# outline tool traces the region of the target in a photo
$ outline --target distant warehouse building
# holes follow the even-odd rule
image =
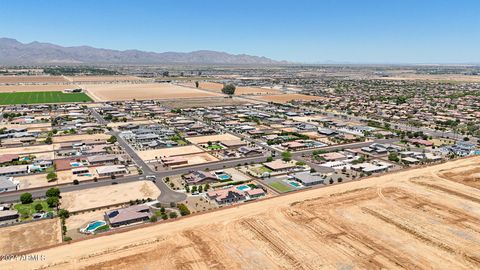
[[[97,172],[100,177],[106,177],[114,175],[121,175],[128,174],[128,172],[127,168],[123,165],[107,165],[109,166],[105,166],[97,167],[96,170]]]
[[[299,173],[297,173],[292,175],[293,178],[297,181],[301,183],[305,186],[311,186],[320,184],[324,184],[324,180],[321,175],[322,174],[317,173],[303,172]]]
[[[0,193],[5,192],[18,190],[19,186],[19,182],[18,181],[14,181],[12,177],[10,177],[0,176]]]

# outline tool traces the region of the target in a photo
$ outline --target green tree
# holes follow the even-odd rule
[[[177,217],[177,213],[175,212],[170,212],[169,215],[170,219],[171,217],[172,219]]]
[[[46,199],[46,201],[49,207],[54,207],[58,206],[59,200],[57,197],[50,197]]]
[[[188,215],[190,214],[190,210],[188,208],[185,204],[178,204],[177,207],[180,211],[180,214],[183,216]]]
[[[47,180],[49,181],[57,179],[57,174],[55,172],[51,172],[47,174]]]
[[[292,153],[288,151],[284,151],[286,152],[282,152],[281,157],[282,155],[282,160],[286,162],[291,161],[292,157]]]
[[[70,215],[69,211],[64,209],[60,209],[62,210],[59,210],[58,215],[60,218],[65,219],[69,217]]]
[[[57,188],[51,188],[46,191],[46,197],[60,197],[60,190]]]
[[[271,156],[267,157],[267,160],[265,161],[269,162],[273,161],[273,157]]]
[[[52,141],[52,136],[51,138],[50,136],[46,138],[44,142],[47,144],[52,144],[53,140]]]
[[[29,204],[33,202],[33,198],[31,193],[23,193],[22,195],[21,193],[20,200],[22,204]]]
[[[231,84],[226,84],[228,85],[224,85],[224,87],[222,89],[222,93],[229,95],[233,95],[234,94],[236,89],[235,85]]]
[[[113,135],[107,140],[107,141],[112,144],[116,142],[117,142],[117,137]]]
[[[41,203],[37,203],[39,204],[36,204],[34,208],[35,208],[36,212],[40,212],[43,208],[42,204]]]
[[[391,161],[395,162],[399,162],[400,160],[397,153],[395,152],[390,152],[388,156],[388,159]]]

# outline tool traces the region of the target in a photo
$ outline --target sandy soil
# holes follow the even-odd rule
[[[240,140],[240,138],[228,133],[223,133],[225,134],[212,135],[204,136],[200,136],[187,138],[187,140],[191,142],[191,143],[200,144],[207,143],[210,141],[212,142],[230,140]]]
[[[47,258],[42,262],[0,262],[1,269],[30,269],[42,266],[49,269],[270,269],[477,269],[480,265],[480,190],[439,177],[442,170],[449,170],[466,166],[480,166],[480,156],[428,167],[394,173],[353,182],[290,194],[192,217],[117,234],[87,240],[41,251]]]
[[[55,218],[41,221],[1,228],[0,229],[0,255],[6,255],[14,253],[52,245],[61,242],[61,228],[59,219]],[[0,269],[4,269],[1,266]]]
[[[43,123],[25,124],[6,124],[6,123],[0,125],[0,128],[10,128],[8,129],[15,128],[27,128],[28,131],[39,130],[50,130],[51,128],[51,123]]]
[[[285,103],[286,103],[293,100],[307,101],[316,100],[321,100],[325,99],[323,97],[306,95],[300,94],[284,94],[280,95],[272,95],[258,96],[254,97],[255,99],[268,102]]]
[[[78,86],[72,85],[9,85],[5,86],[0,86],[0,92],[26,92],[45,91],[62,91],[65,89],[78,88]]]
[[[9,83],[13,84],[16,83],[50,83],[69,82],[62,76],[0,76],[0,83],[6,84]]]
[[[92,97],[97,101],[124,100],[131,100],[135,99],[139,100],[162,99],[172,99],[195,98],[204,97],[202,98],[211,97],[222,96],[224,95],[215,93],[194,89],[166,83],[147,83],[143,84],[101,84],[81,85],[82,88],[87,90]]]
[[[38,145],[34,146],[17,147],[11,148],[0,148],[0,155],[3,154],[9,154],[13,153],[20,154],[39,153],[44,152],[50,152],[54,150],[52,145]]]
[[[144,79],[139,77],[133,76],[67,76],[69,77],[65,77],[70,81],[75,82],[112,82],[131,81],[135,81],[146,80]]]
[[[199,154],[186,155],[182,156],[186,159],[187,159],[188,164],[184,165],[176,166],[172,166],[172,168],[176,168],[180,167],[189,166],[207,163],[212,162],[220,160],[219,159],[207,153],[197,153]]]
[[[160,190],[155,185],[155,184],[149,181],[137,181],[139,182],[134,182],[101,187],[76,191],[70,192],[62,193],[61,203],[63,208],[73,212],[96,207],[100,207],[120,203],[128,202],[131,200],[146,198],[156,199],[160,194]]]
[[[139,157],[146,161],[151,160],[155,160],[156,157],[160,158],[161,157],[177,156],[181,155],[185,155],[204,152],[201,148],[193,145],[187,145],[189,146],[184,146],[174,147],[168,148],[156,149],[141,151],[136,151]]]
[[[252,87],[237,87],[235,93],[237,95],[259,95],[274,94],[278,94],[282,92],[278,90],[270,88]],[[219,83],[211,82],[200,82],[199,85],[199,89],[204,89],[212,91],[215,91],[220,93],[222,88],[223,88],[223,84]],[[195,87],[195,83],[189,83],[184,85],[191,87]]]
[[[79,141],[84,140],[106,140],[110,138],[110,135],[106,134],[83,134],[81,135],[74,135],[58,136],[54,136],[52,139],[54,143],[71,142]]]

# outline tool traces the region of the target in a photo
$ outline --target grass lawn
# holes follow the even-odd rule
[[[272,186],[271,187],[280,192],[287,192],[292,190],[291,188],[279,182],[274,182],[268,185]]]
[[[80,102],[88,102],[93,100],[84,93],[64,93],[60,91],[45,91],[43,92],[24,92],[4,93],[0,93],[0,105],[21,104],[51,103],[57,103]]]
[[[223,147],[219,145],[212,145],[208,146],[208,149],[211,150],[219,150],[223,149]]]
[[[43,207],[42,211],[47,212],[53,212],[53,209],[49,207],[45,200],[35,200],[33,203],[29,204],[18,204],[14,205],[14,209],[18,211],[20,216],[22,220],[26,220],[31,218],[33,214],[37,212],[35,209],[35,204],[36,206],[39,202]]]

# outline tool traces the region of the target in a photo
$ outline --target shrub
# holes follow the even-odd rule
[[[22,195],[21,193],[20,200],[22,204],[29,204],[33,202],[33,198],[31,193],[23,193]]]

